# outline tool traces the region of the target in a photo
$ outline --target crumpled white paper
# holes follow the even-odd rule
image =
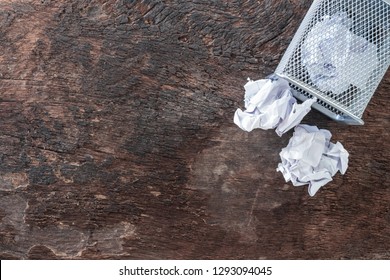
[[[338,142],[334,144],[330,142],[331,134],[328,130],[323,129],[319,129],[315,126],[303,125],[297,125],[295,129],[293,136],[290,140],[288,145],[280,152],[281,162],[278,166],[277,171],[281,171],[287,183],[291,181],[294,186],[300,186],[309,184],[308,191],[310,196],[314,196],[317,191],[323,186],[332,180],[332,178],[339,170],[341,174],[345,174],[348,167],[348,160],[349,154],[344,148],[342,144]]]
[[[244,101],[246,110],[237,109],[234,116],[234,123],[239,126],[242,130],[249,132],[256,128],[260,128],[264,130],[276,128],[276,133],[280,136],[287,131],[301,122],[303,118],[310,110],[312,105],[317,99],[309,99],[299,105],[293,96],[289,84],[286,80],[275,76],[271,78],[254,81],[249,79],[245,86],[245,97]]]
[[[378,65],[377,51],[377,47],[364,38],[353,33],[350,30],[352,22],[345,11],[331,16],[326,16],[311,29],[306,38],[302,46],[302,63],[306,68],[313,83],[322,91],[330,91],[335,94],[338,95],[347,90],[352,84],[358,88],[364,89],[371,75]]]

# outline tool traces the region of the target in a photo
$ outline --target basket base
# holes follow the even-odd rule
[[[348,125],[364,125],[364,121],[360,118],[349,114],[341,108],[335,104],[323,98],[322,94],[318,93],[314,90],[309,88],[304,84],[283,74],[275,73],[278,76],[288,81],[292,86],[294,96],[299,100],[304,101],[312,97],[317,97],[317,102],[312,105],[312,107],[334,120],[340,122],[344,123]]]
[[[312,105],[313,108],[317,110],[323,114],[336,121],[343,123],[347,125],[364,125],[364,121],[360,119],[360,120],[355,119],[343,114],[339,114],[332,111],[326,108],[317,102]],[[298,92],[300,91],[293,90],[293,93],[296,98],[302,101],[304,101],[308,99],[309,98],[304,95]]]

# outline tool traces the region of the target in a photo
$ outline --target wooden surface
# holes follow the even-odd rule
[[[280,138],[272,131],[243,132],[231,122],[235,109],[243,106],[243,86],[247,77],[262,78],[273,72],[311,2],[307,0],[241,1],[164,1],[96,0],[29,1],[0,0],[0,258],[21,259],[280,259],[390,259],[390,117],[389,108],[390,74],[386,75],[364,114],[365,126],[343,126],[312,110],[303,122],[331,130],[334,142],[339,140],[350,153],[350,166],[345,176],[338,175],[312,198],[308,196],[306,187],[296,187],[284,182],[282,175],[276,172],[280,150],[287,145],[291,132]]]

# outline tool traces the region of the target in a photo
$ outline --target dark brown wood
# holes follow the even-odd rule
[[[314,111],[303,122],[331,130],[334,141],[340,141],[350,153],[350,166],[345,176],[338,175],[312,198],[308,196],[306,187],[296,187],[284,182],[282,175],[276,172],[280,150],[287,145],[291,132],[280,138],[272,131],[243,132],[231,122],[235,109],[242,106],[245,78],[262,79],[274,70],[311,2],[290,0],[272,1],[133,1],[129,0],[107,1],[100,0],[26,1],[0,0],[0,258],[5,259],[274,259],[390,259],[390,241],[390,113],[390,74],[386,75],[364,114],[365,126],[343,126]]]

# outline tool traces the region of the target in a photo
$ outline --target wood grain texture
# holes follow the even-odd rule
[[[390,74],[386,75],[364,114],[365,125],[357,127],[341,125],[312,110],[303,122],[331,130],[334,141],[340,141],[350,153],[350,166],[345,176],[338,175],[313,198],[309,197],[306,189],[286,184],[281,174],[276,172],[280,150],[287,145],[291,132],[280,138],[272,131],[243,132],[231,122],[235,109],[243,106],[243,85],[247,77],[262,78],[273,72],[312,1],[253,1],[179,1],[83,0],[43,1],[0,0],[0,258],[19,259],[346,259],[390,259],[390,113]]]

